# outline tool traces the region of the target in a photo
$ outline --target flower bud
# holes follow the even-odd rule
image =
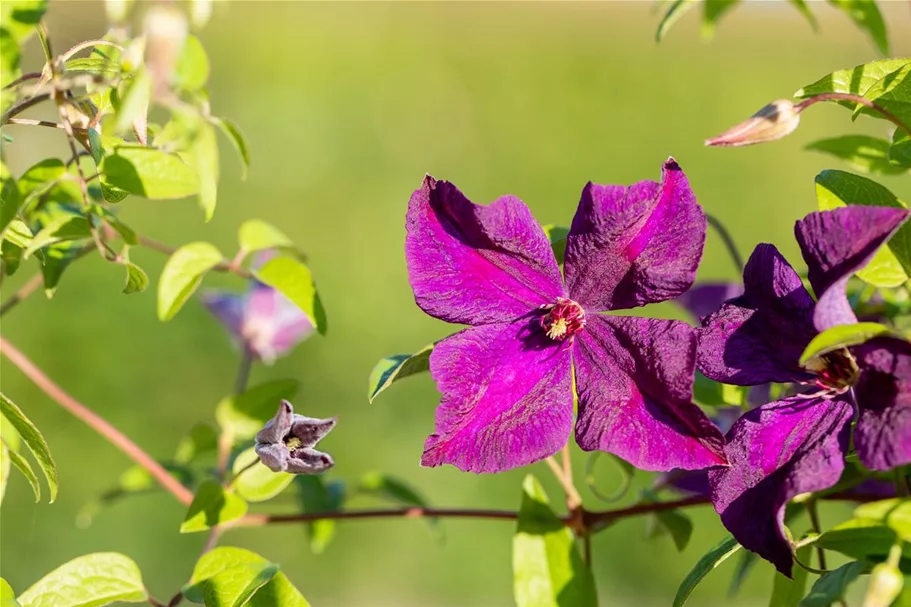
[[[863,603],[863,607],[889,607],[902,591],[904,580],[901,572],[898,567],[887,562],[876,565],[872,570],[866,596]]]
[[[155,5],[145,14],[144,31],[147,40],[146,53],[146,64],[152,76],[154,99],[165,99],[170,93],[170,86],[177,63],[189,32],[189,26],[185,15],[182,10],[170,5]]]
[[[706,141],[706,146],[734,147],[757,144],[776,140],[784,137],[794,131],[799,124],[799,111],[790,100],[783,99],[772,102],[761,109],[748,119],[717,136]]]

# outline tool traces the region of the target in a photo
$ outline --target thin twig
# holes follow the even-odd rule
[[[906,124],[897,116],[890,111],[871,100],[859,95],[848,93],[829,92],[831,93],[824,93],[808,98],[794,106],[795,110],[799,113],[816,103],[827,101],[850,101],[866,107],[880,114],[885,118],[910,135],[911,135],[911,128]]]
[[[712,215],[706,213],[706,219],[708,224],[714,228],[722,240],[731,258],[737,269],[738,276],[743,272],[744,262],[742,257],[733,238],[722,222]]]
[[[7,124],[23,125],[28,126],[41,126],[61,129],[65,129],[65,125],[51,121],[29,119],[11,118],[7,120]]]
[[[50,99],[51,97],[50,93],[43,93],[22,100],[15,104],[6,112],[0,115],[0,125],[8,123],[9,119],[15,116],[29,108],[37,104]]]
[[[170,256],[177,251],[177,248],[147,237],[138,234],[137,238],[139,244],[146,247]],[[252,273],[240,266],[230,261],[225,260],[212,268],[215,271],[233,273],[243,278],[249,279],[253,277]]]
[[[77,53],[90,47],[98,46],[102,46],[104,45],[113,47],[119,51],[124,52],[124,47],[110,40],[98,39],[90,40],[79,43],[67,50],[61,57],[64,62]]]
[[[43,283],[43,275],[39,273],[33,276],[16,291],[16,292],[0,305],[0,316],[4,315],[39,288]]]
[[[564,468],[559,464],[553,456],[545,458],[545,461],[560,484],[563,489],[566,500],[567,506],[570,511],[580,506],[582,502],[581,498],[572,481],[572,478],[565,476]]]
[[[37,79],[42,77],[42,73],[38,72],[32,72],[24,74],[3,87],[3,90],[7,90],[12,88],[20,84],[29,80]]]
[[[52,380],[28,358],[0,335],[0,354],[5,356],[48,396],[76,417],[80,419],[143,468],[165,489],[184,505],[189,505],[194,497],[191,492],[172,476],[151,456],[108,422],[79,402]]]

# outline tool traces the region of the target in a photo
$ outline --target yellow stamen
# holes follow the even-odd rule
[[[285,440],[285,444],[290,451],[294,451],[302,447],[303,443],[298,437],[291,436]]]
[[[554,321],[547,330],[546,333],[548,337],[555,340],[565,335],[568,329],[567,321],[561,318]]]

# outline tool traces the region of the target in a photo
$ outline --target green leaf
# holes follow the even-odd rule
[[[118,135],[134,130],[138,131],[142,130],[146,122],[152,88],[152,80],[144,64],[141,64],[130,79],[126,80],[122,85],[122,89],[115,89],[117,94],[111,97],[116,113],[113,131]],[[139,141],[146,141],[143,137]]]
[[[703,13],[703,18],[701,30],[701,34],[704,39],[711,39],[714,35],[716,28],[718,22],[722,16],[733,8],[740,0],[709,0],[704,2]]]
[[[345,484],[341,481],[326,482],[323,475],[298,475],[295,480],[299,490],[299,495],[302,511],[306,513],[320,513],[340,511],[346,499]],[[332,540],[335,529],[335,520],[323,519],[306,523],[309,538],[311,551],[315,554],[321,554]]]
[[[894,133],[891,145],[889,149],[888,156],[890,162],[900,165],[906,168],[911,168],[911,135],[901,129],[897,129]]]
[[[60,203],[66,205],[81,203],[81,191],[62,161],[58,159],[45,159],[29,168],[19,179],[18,184],[21,201],[20,206],[26,213],[33,209],[39,201]]]
[[[148,288],[149,282],[148,276],[144,270],[134,263],[128,261],[123,264],[126,270],[126,281],[122,293],[125,294],[131,294],[143,292]]]
[[[728,536],[702,557],[684,579],[679,588],[674,599],[673,607],[680,607],[684,605],[695,588],[708,574],[731,556],[742,548],[732,536]]]
[[[859,518],[850,520],[840,524],[826,532],[819,538],[817,545],[825,549],[836,551],[858,560],[884,560],[897,539],[896,531],[876,520]],[[911,556],[911,545],[905,543],[903,551],[904,556]]]
[[[0,256],[3,262],[5,271],[7,276],[13,276],[18,269],[21,262],[23,249],[11,243],[8,239],[4,239],[0,245]]]
[[[860,575],[865,567],[861,562],[853,561],[826,573],[819,577],[813,585],[809,593],[800,603],[800,607],[828,607],[833,603],[843,600],[848,588]]]
[[[829,0],[830,4],[842,10],[853,20],[858,27],[866,32],[872,38],[878,49],[884,55],[889,55],[889,47],[886,26],[875,0]]]
[[[905,203],[897,198],[885,187],[867,178],[841,171],[825,170],[815,177],[817,201],[820,210],[828,210],[849,205],[882,206],[897,208],[906,208]],[[911,271],[911,225],[903,225],[884,246],[879,249],[867,266],[857,272],[857,276],[870,284],[880,287],[896,287],[906,282]]]
[[[246,141],[242,132],[236,124],[225,118],[209,117],[210,121],[222,130],[222,132],[226,135],[240,157],[242,168],[241,179],[245,181],[250,164],[248,147]]]
[[[174,78],[174,85],[176,89],[192,92],[200,91],[205,85],[208,79],[210,70],[208,58],[202,44],[196,36],[190,35],[186,39],[177,62]]]
[[[661,42],[663,38],[675,22],[686,12],[694,6],[697,0],[674,0],[664,15],[660,23],[656,32],[656,42]]]
[[[551,247],[559,264],[563,264],[564,260],[566,245],[566,241],[569,231],[566,227],[554,225],[544,225],[543,228],[551,244]]]
[[[39,430],[10,399],[0,392],[0,415],[15,429],[31,452],[43,473],[48,483],[50,494],[50,502],[54,502],[56,498],[58,489],[58,476],[56,467],[47,444]]]
[[[0,235],[4,232],[9,224],[14,220],[23,201],[19,191],[18,184],[4,164],[0,162]]]
[[[244,440],[253,438],[263,427],[267,421],[275,416],[282,400],[292,400],[300,388],[300,383],[296,380],[285,379],[264,383],[249,389],[241,395],[229,396],[222,400],[216,407],[215,417],[222,428],[231,433],[236,439]]]
[[[885,76],[867,91],[865,97],[874,102],[880,107],[896,116],[903,124],[907,125],[911,124],[911,63]],[[861,105],[854,115],[861,113],[880,118],[885,119],[882,113]]]
[[[61,242],[85,239],[91,237],[91,227],[86,217],[79,215],[61,215],[41,229],[34,237],[31,243],[24,251],[24,258],[28,258],[33,253],[48,246]]]
[[[689,516],[679,510],[666,510],[657,512],[649,518],[650,524],[650,528],[647,535],[652,538],[668,533],[671,537],[677,550],[682,552],[687,546],[692,536],[693,530],[693,523]]]
[[[204,454],[216,451],[218,442],[218,432],[209,424],[201,423],[192,427],[190,431],[180,442],[175,453],[174,459],[177,463],[184,464],[188,464],[194,461],[199,457]]]
[[[813,14],[805,0],[789,0],[789,3],[797,9],[804,17],[808,22],[813,30],[817,31],[817,22],[814,14]]]
[[[709,379],[697,371],[695,377],[693,398],[699,404],[706,406],[741,406],[745,403],[749,391],[749,387],[731,385],[713,381]]]
[[[219,177],[219,152],[214,127],[205,122],[200,122],[197,126],[194,137],[188,151],[180,155],[194,170],[199,180],[199,192],[198,197],[199,203],[204,211],[206,222],[210,221],[214,215],[217,199],[217,188]]]
[[[911,542],[911,498],[895,498],[864,504],[858,507],[854,512],[855,518],[874,519],[880,521],[889,527],[905,542]]]
[[[204,600],[206,607],[241,607],[247,604],[259,589],[272,580],[279,571],[279,566],[274,564],[255,564],[251,563],[226,569],[209,578],[206,583]]]
[[[99,205],[95,205],[91,208],[93,213],[103,218],[121,237],[126,244],[133,246],[139,244],[138,237],[134,230],[120,220],[118,216]]]
[[[584,607],[597,605],[596,591],[591,571],[583,562],[576,546],[572,533],[549,507],[546,495],[542,487],[532,475],[527,475],[523,484],[523,495],[519,513],[517,530],[513,540],[514,597],[518,607]]]
[[[179,156],[148,147],[132,145],[125,145],[114,149],[103,161],[101,168],[107,183],[129,193],[151,199],[175,199],[190,196],[200,191],[200,184],[195,172]]]
[[[855,169],[867,173],[874,173],[887,175],[900,174],[906,172],[907,168],[893,164],[889,158],[890,142],[884,139],[863,135],[849,135],[833,138],[820,140],[807,145],[805,149],[829,154],[841,159],[852,165]]]
[[[728,597],[733,597],[737,595],[743,583],[759,559],[758,554],[748,551],[741,551],[735,571],[732,577],[728,592]]]
[[[321,334],[325,334],[327,327],[325,312],[310,271],[308,267],[295,259],[288,257],[280,256],[271,259],[255,272],[256,278],[262,282],[276,289],[299,307],[308,317]]]
[[[159,280],[158,295],[158,316],[163,321],[169,320],[176,314],[198,287],[204,277],[205,273],[222,261],[222,255],[216,247],[206,242],[195,242],[183,246],[173,253],[166,263]]]
[[[2,504],[3,497],[5,496],[6,489],[12,465],[10,454],[11,449],[1,437],[0,439],[0,504]]]
[[[25,223],[18,219],[14,219],[7,227],[7,229],[3,235],[4,242],[8,242],[17,247],[23,249],[30,245],[33,237],[30,229]]]
[[[48,4],[47,0],[4,0],[0,5],[0,21],[5,29],[10,33],[17,42],[22,43],[31,37],[35,32],[36,28],[44,14]]]
[[[777,570],[773,572],[773,587],[768,607],[798,607],[805,593],[808,570],[795,565],[792,578],[786,577]],[[812,553],[812,546],[806,545],[796,550],[797,559],[802,563],[808,563]]]
[[[888,74],[893,72],[910,63],[911,59],[887,59],[859,65],[853,68],[839,70],[826,76],[814,83],[806,86],[796,92],[794,97],[802,99],[829,92],[850,93],[860,95],[864,95],[871,86]],[[840,104],[853,110],[856,104],[849,101],[836,101]]]
[[[0,577],[0,607],[22,607],[15,597],[15,593],[12,588],[6,580]]]
[[[255,453],[255,449],[251,447],[240,453],[235,459],[232,470],[235,477],[233,484],[234,488],[240,496],[249,502],[260,502],[269,500],[278,495],[292,483],[294,475],[284,472],[274,472],[259,461],[259,456]]]
[[[102,493],[100,496],[85,503],[76,515],[76,525],[80,528],[84,529],[90,526],[99,512],[106,506],[113,504],[129,496],[158,490],[159,486],[148,471],[139,465],[133,465],[121,473],[116,484]]]
[[[52,298],[55,293],[64,270],[74,261],[83,250],[81,243],[74,241],[66,241],[49,246],[43,251],[44,255],[42,269],[45,293],[48,298]]]
[[[248,252],[253,252],[270,249],[294,249],[295,245],[291,239],[274,226],[262,220],[252,219],[243,223],[238,231],[239,246]]]
[[[76,75],[83,74],[108,78],[118,77],[121,71],[118,63],[106,57],[98,56],[93,56],[85,58],[76,58],[66,61],[65,66],[66,72],[71,75]]]
[[[180,533],[189,533],[203,531],[220,524],[243,517],[247,510],[247,503],[235,494],[226,491],[217,481],[209,480],[200,485],[196,493],[185,518],[180,528]]]
[[[17,452],[9,449],[6,455],[11,463],[26,479],[29,483],[34,494],[36,503],[40,501],[41,490],[38,478],[27,460]]]
[[[860,344],[882,335],[891,333],[891,329],[882,324],[870,322],[862,322],[849,325],[838,325],[830,328],[816,335],[805,349],[799,361],[801,365],[805,365],[809,360],[840,349]]]
[[[15,103],[17,96],[13,90],[5,88],[21,75],[20,65],[21,47],[6,28],[0,26],[0,87],[4,87],[0,92],[0,111],[5,112]]]
[[[414,354],[410,355],[404,354],[394,355],[381,359],[372,370],[368,382],[368,400],[371,404],[377,396],[395,382],[415,374],[429,370],[429,360],[434,344],[429,344]]]
[[[127,602],[132,603],[145,602],[148,598],[138,566],[130,558],[118,553],[109,552],[91,554],[78,557],[64,564],[48,574],[19,596],[19,601],[23,607],[98,607],[116,602]]]
[[[185,598],[191,602],[203,603],[206,596],[206,587],[209,580],[225,571],[233,568],[254,565],[271,566],[272,564],[261,556],[250,551],[234,547],[217,547],[203,555],[197,563],[190,580],[182,589]],[[279,572],[266,584],[258,589],[247,604],[253,607],[279,606],[286,607],[309,607],[309,603],[303,597],[290,583],[285,575]]]

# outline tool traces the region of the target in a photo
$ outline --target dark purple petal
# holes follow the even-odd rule
[[[719,310],[724,302],[742,295],[744,291],[743,284],[732,282],[718,282],[714,283],[698,283],[675,299],[675,302],[681,306],[697,321]]]
[[[764,405],[744,414],[727,435],[728,445],[724,448],[731,466],[708,471],[712,502],[724,525],[743,546],[773,563],[780,572],[790,577],[792,566],[792,552],[784,530],[785,505],[798,494],[826,489],[837,483],[844,468],[844,458],[849,442],[852,407],[846,400],[792,397]]]
[[[327,470],[333,466],[334,462],[328,454],[312,449],[296,449],[290,453],[290,457],[287,460],[287,466],[286,471],[293,474],[318,474]]]
[[[287,469],[290,453],[288,449],[284,444],[266,443],[258,443],[255,447],[255,451],[264,465],[274,472],[281,472]]]
[[[436,413],[436,432],[427,439],[422,460],[423,466],[438,466],[447,462],[465,471],[496,472],[529,464],[554,454],[567,442],[571,430],[573,407],[571,353],[568,343],[548,340],[537,324],[527,320],[470,328],[455,334],[436,344],[430,358],[430,370],[443,396]]]
[[[897,208],[854,205],[833,210],[811,213],[795,224],[795,234],[808,267],[808,278],[819,300],[814,319],[816,327],[821,331],[836,325],[853,323],[857,321],[846,295],[847,282],[853,273],[863,268],[871,259],[879,247],[883,245],[909,216],[909,211]]]
[[[287,436],[291,429],[294,417],[292,405],[287,401],[283,400],[280,405],[276,416],[269,420],[266,424],[263,429],[258,432],[255,438],[257,443],[272,444],[282,444],[285,437]]]
[[[720,382],[738,385],[757,385],[769,382],[786,382],[811,378],[799,367],[799,359],[804,349],[816,334],[812,319],[814,303],[797,274],[773,245],[761,244],[756,247],[744,270],[745,294],[727,303],[716,313],[705,319],[699,333],[698,369],[707,377]]]
[[[200,297],[203,304],[221,323],[235,340],[242,341],[242,328],[246,304],[246,299],[245,295],[213,290],[203,293]]]
[[[878,338],[852,348],[861,371],[859,380],[854,389],[860,412],[854,435],[855,446],[861,461],[867,467],[874,470],[886,470],[911,463],[911,344],[902,340],[893,338]]]
[[[336,424],[336,418],[320,419],[307,417],[295,414],[293,420],[289,434],[301,440],[303,448],[309,448],[314,446],[332,430]]]
[[[655,484],[655,488],[670,487],[681,493],[693,495],[708,496],[709,492],[708,481],[708,474],[707,470],[682,470],[676,469],[668,472],[660,474],[656,480]]]
[[[587,309],[598,311],[631,308],[676,297],[687,290],[693,284],[706,237],[706,220],[682,170],[672,158],[664,164],[662,183],[643,181],[628,187],[587,183],[567,238],[564,268],[568,295]]]
[[[418,305],[428,314],[449,322],[476,325],[511,321],[542,305],[551,303],[564,294],[559,268],[547,237],[524,203],[514,196],[503,196],[487,206],[473,204],[451,183],[435,180],[428,176],[421,187],[412,194],[407,215],[406,257],[410,281]]]
[[[601,450],[617,455],[642,470],[665,471],[675,468],[700,469],[724,463],[722,435],[696,404],[691,403],[696,343],[693,329],[680,321],[589,315],[585,331],[576,336],[573,351],[578,399],[578,418],[576,424],[576,440],[583,450]]]

